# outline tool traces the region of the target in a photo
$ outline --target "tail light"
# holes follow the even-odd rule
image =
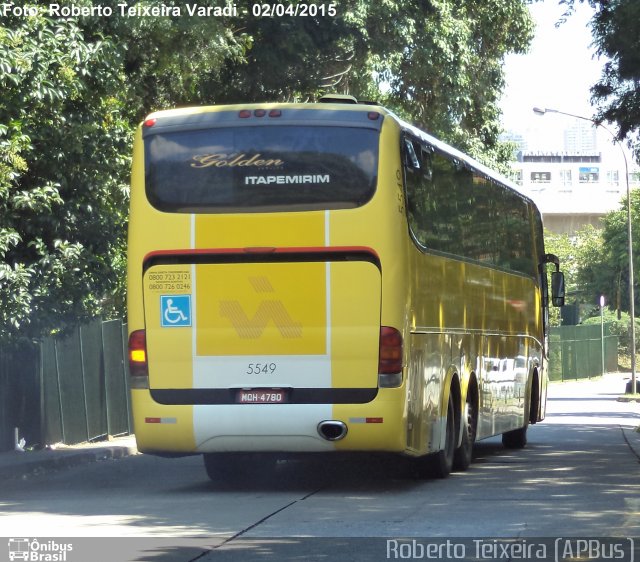
[[[251,110],[247,109],[243,109],[238,112],[238,117],[244,119],[255,117],[260,118],[267,116],[271,118],[277,118],[282,116],[282,110],[278,109],[272,109],[268,111],[264,109],[257,109],[252,112]]]
[[[146,334],[145,330],[137,330],[130,334],[128,347],[129,351],[129,367],[131,379],[131,388],[148,388],[148,367],[146,345]]]
[[[379,377],[379,386],[388,388],[400,386],[402,379],[403,357],[403,341],[402,334],[395,328],[383,326],[380,330],[379,351],[379,365],[378,369]]]

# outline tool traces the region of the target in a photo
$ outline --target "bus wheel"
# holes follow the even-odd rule
[[[507,432],[502,434],[502,442],[505,447],[511,449],[520,449],[525,447],[527,442],[527,427],[529,426],[525,426],[519,429]]]
[[[228,453],[207,453],[203,454],[205,469],[208,476],[212,481],[235,481],[249,478],[254,479],[262,477],[269,474],[276,466],[278,458],[276,454],[266,453],[253,453],[232,452]]]
[[[230,455],[219,453],[205,453],[203,455],[205,470],[210,480],[214,481],[226,479],[234,473],[233,467],[237,465],[230,457]]]
[[[475,441],[477,429],[477,413],[474,395],[468,395],[461,421],[463,425],[462,430],[462,438],[461,445],[455,451],[453,464],[453,468],[459,471],[463,471],[467,469],[471,463],[472,459],[473,447]]]
[[[444,478],[448,477],[452,470],[453,466],[456,442],[454,398],[452,393],[450,392],[447,410],[445,444],[444,449],[431,456],[430,461],[430,471],[436,478]]]
[[[206,453],[203,455],[205,468],[208,477],[213,481],[227,480],[241,477],[246,474],[250,465],[248,462],[248,455],[244,455],[239,453]]]

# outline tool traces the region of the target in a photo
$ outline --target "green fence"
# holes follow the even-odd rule
[[[20,436],[32,443],[39,441],[41,422],[40,399],[41,395],[39,373],[40,360],[37,346],[29,343],[15,346],[11,349],[0,349],[0,451],[12,450],[14,446],[14,427],[20,428]]]
[[[594,377],[602,375],[603,361],[602,351],[604,347],[604,368],[605,372],[617,371],[618,365],[617,357],[618,337],[610,333],[610,324],[604,324],[604,339],[600,325],[585,325],[554,327],[550,329],[550,380],[571,380]]]
[[[41,445],[63,442],[69,444],[97,439],[111,435],[131,433],[126,352],[126,326],[119,320],[105,322],[97,321],[66,331],[63,336],[46,338],[40,342],[0,351],[0,450],[12,449],[14,444],[14,428],[18,428],[20,437],[25,439],[28,445]]]

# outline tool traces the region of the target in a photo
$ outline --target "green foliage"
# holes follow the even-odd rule
[[[574,303],[587,303],[598,302],[600,295],[606,295],[608,301],[611,294],[609,280],[604,263],[602,231],[591,225],[587,225],[570,236],[545,231],[545,245],[548,252],[555,254],[560,258],[561,268],[565,275],[568,296]]]
[[[635,147],[636,157],[640,161],[640,3],[636,0],[617,0],[616,2],[602,1],[594,2],[597,9],[592,26],[597,53],[610,59],[604,66],[600,81],[592,89],[593,98],[599,105],[598,120],[617,123],[619,140],[628,139],[630,144]]]
[[[629,270],[627,198],[625,196],[618,210],[609,213],[604,217],[603,244],[604,263],[610,280],[611,292],[615,297],[616,308],[629,311]],[[631,216],[634,260],[633,262],[634,272],[637,272],[640,261],[640,238],[640,191],[634,189],[631,193]],[[638,307],[639,299],[638,291],[635,290],[635,306]]]
[[[610,334],[618,337],[618,349],[620,354],[630,354],[630,317],[628,313],[624,313],[618,314],[618,312],[609,308],[605,308],[603,315],[604,323],[610,325]],[[582,324],[589,325],[599,325],[601,321],[599,309],[594,308],[592,312],[593,316],[583,321]],[[640,350],[640,319],[636,318],[636,326],[635,330],[636,336],[636,348]]]
[[[278,101],[307,101],[317,99],[325,91],[348,88],[349,79],[356,73],[367,72],[365,67],[357,68],[355,58],[356,37],[364,32],[359,26],[363,25],[363,20],[348,8],[355,2],[340,3],[338,17],[291,17],[269,18],[253,17],[251,9],[255,2],[244,0],[236,3],[239,10],[247,9],[249,16],[236,18],[233,24],[244,33],[251,47],[244,57],[228,58],[219,76],[213,74],[203,90],[203,97],[213,103],[232,103]]]
[[[596,118],[599,122],[611,122],[616,124],[618,128],[617,137],[619,141],[627,140],[630,147],[635,151],[636,159],[640,162],[640,3],[636,0],[558,0],[560,5],[567,7],[559,26],[574,12],[576,2],[587,3],[596,10],[591,25],[596,53],[609,61],[604,65],[601,78],[591,89],[592,101],[599,106]],[[545,0],[526,0],[530,3]]]
[[[82,18],[79,22],[87,38],[91,40],[108,37],[118,52],[120,59],[118,66],[119,74],[126,79],[127,110],[133,124],[137,123],[152,111],[178,106],[219,102],[209,98],[211,83],[227,87],[220,75],[221,69],[228,60],[243,63],[246,50],[250,47],[251,39],[246,30],[239,30],[231,19],[188,16],[183,2],[174,1],[147,0],[134,3],[141,6],[153,5],[182,6],[181,17],[124,17]],[[104,0],[99,3],[104,6],[111,5],[116,14],[121,0]],[[219,0],[200,0],[197,4],[202,7],[222,5]],[[83,4],[92,4],[91,0],[84,0]]]
[[[93,315],[105,308],[103,300],[114,294],[118,284],[112,265],[121,249],[127,192],[125,186],[130,127],[119,116],[123,102],[112,95],[122,84],[114,51],[109,43],[104,41],[86,42],[79,27],[71,20],[52,21],[39,16],[6,21],[0,32],[0,83],[4,92],[0,102],[0,289],[1,340],[19,333],[26,335],[37,333],[55,318],[57,322]]]
[[[600,296],[604,296],[609,307],[621,317],[622,313],[629,310],[629,284],[628,280],[629,264],[628,240],[627,203],[626,198],[621,201],[620,208],[607,214],[603,220],[603,229],[597,229],[589,225],[570,236],[545,232],[545,242],[547,250],[559,256],[567,284],[567,291],[570,301],[577,304],[599,303]],[[633,190],[631,194],[631,200],[634,264],[634,271],[638,271],[640,263],[640,190]],[[640,305],[640,296],[636,290],[635,299],[636,308]]]

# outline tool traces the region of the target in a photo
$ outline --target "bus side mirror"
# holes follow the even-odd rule
[[[555,271],[551,273],[552,302],[553,306],[558,307],[564,306],[565,294],[565,283],[564,274],[559,271]]]

